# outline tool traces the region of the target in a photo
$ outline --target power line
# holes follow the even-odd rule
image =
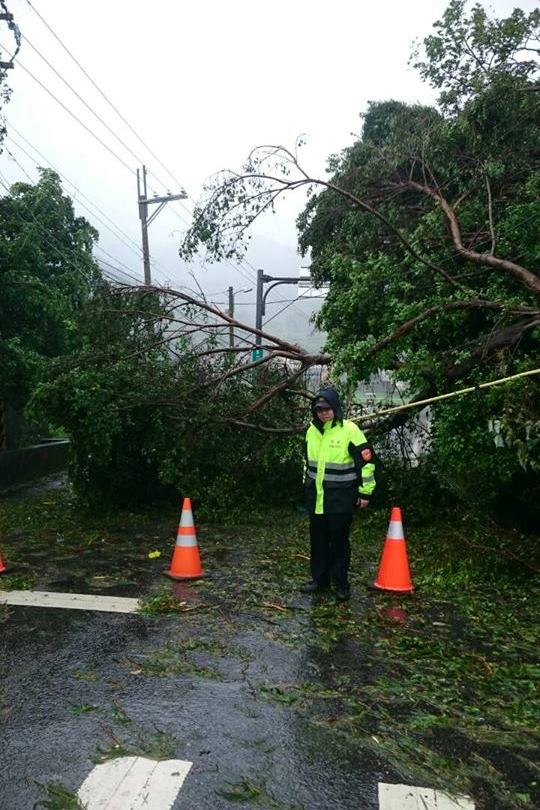
[[[75,264],[72,258],[67,255],[51,242],[46,233],[43,226],[32,212],[29,213],[34,224],[38,229],[45,243],[51,248],[70,266],[74,268],[78,272],[82,272],[88,281],[90,280],[87,273],[84,272],[82,268]],[[129,268],[125,264],[124,266],[128,272],[102,259],[96,259],[100,264],[104,264],[134,281],[140,287],[140,279],[133,275]],[[11,189],[6,179],[0,172],[0,183],[10,195]],[[117,263],[122,264],[117,258],[113,256],[98,245],[94,245],[94,248],[99,249],[111,258]],[[28,225],[32,223],[25,219],[17,209],[16,214],[22,223]],[[108,279],[116,282],[118,279],[112,276],[100,267],[102,272]]]
[[[159,163],[173,180],[180,185],[180,183],[151,149],[142,139],[117,108],[107,97],[63,42],[29,0],[27,0],[28,4],[70,57],[130,130]],[[84,105],[139,163],[143,162],[92,108],[41,52],[25,37],[28,43],[39,56]],[[123,159],[113,150],[76,115],[61,101],[24,65],[19,60],[18,64],[70,115],[105,148],[131,172],[134,172]],[[245,279],[253,283],[254,279],[239,266],[234,265],[227,260],[228,264]],[[176,210],[172,209],[176,216],[188,227],[190,226]],[[255,269],[245,258],[244,260],[255,274]],[[157,180],[161,182],[160,178],[152,171]],[[288,306],[293,306],[295,302],[291,302]],[[202,267],[207,266],[202,261]],[[186,206],[181,206],[187,211]],[[190,199],[195,203],[191,195]]]
[[[51,63],[27,37],[23,34],[23,38],[27,43],[49,67],[54,73],[71,91],[79,100],[119,143],[134,157],[137,162],[142,164],[144,162],[125,142],[84,99]]]
[[[293,299],[286,299],[267,301],[266,300],[265,305],[276,304],[284,304],[282,303],[292,304],[297,303],[299,299],[312,300],[320,300],[323,296],[304,296],[300,295]],[[255,307],[255,304],[251,302],[235,302],[235,306],[246,306]],[[226,301],[212,301],[211,303],[218,305],[226,305],[229,303]]]
[[[118,274],[123,276],[136,283],[137,286],[140,286],[140,279],[138,279],[130,273],[127,272],[121,268],[114,265],[99,257],[97,259],[100,269],[107,278],[112,281],[119,282],[120,280],[103,269],[102,264],[112,269]]]
[[[116,229],[122,233],[135,245],[137,244],[126,234],[122,230],[118,225],[89,198],[68,178],[63,174],[27,139],[9,122],[9,127],[12,129],[47,163],[75,190],[75,195],[82,195],[94,207],[108,219]],[[78,200],[79,205],[89,212],[91,216],[95,218],[99,221],[118,239],[140,258],[141,253],[140,248],[136,247],[136,249],[132,247],[120,237],[87,206],[80,200]],[[30,176],[26,170],[9,149],[6,147],[7,152],[32,184],[35,182]],[[34,158],[14,139],[12,135],[8,135],[8,139],[11,141],[34,163]],[[101,250],[107,255],[115,261],[121,261],[106,252],[101,246],[97,245],[95,247]],[[163,268],[159,270],[163,277],[169,272],[167,268]],[[132,275],[131,277],[137,284],[141,284],[141,280]],[[152,265],[156,273],[156,260],[153,260]],[[124,267],[134,272],[124,264]],[[165,277],[161,280],[165,282]]]
[[[111,101],[92,78],[69,49],[33,5],[27,0],[28,4],[40,19],[57,41],[99,93],[144,147],[169,175],[178,186],[182,187],[182,183],[176,179],[163,163]],[[25,37],[26,41],[61,80],[105,127],[140,164],[145,163],[95,111],[39,50]],[[168,186],[155,172],[150,171],[160,184],[166,187]]]
[[[63,174],[34,147],[32,147],[58,175],[74,189],[74,198],[81,196],[88,200],[93,207],[109,220],[117,231],[125,236],[125,238],[119,235],[104,221],[84,203],[79,199],[77,203],[92,215],[120,241],[140,258],[141,252],[139,247],[132,247],[137,244],[126,234],[120,228],[116,223],[92,201],[71,181]],[[34,163],[35,160],[24,147],[15,140],[12,136],[8,134],[6,139],[10,141]],[[6,146],[6,151],[11,154],[9,151]],[[10,128],[14,128],[10,123]]]
[[[140,248],[132,237],[122,230],[118,224],[91,199],[72,181],[64,174],[58,170],[50,160],[18,130],[11,121],[6,121],[10,130],[12,130],[41,158],[62,178],[74,188],[78,194],[84,198],[106,219],[130,242],[136,247],[139,253],[142,252]],[[22,151],[34,162],[35,160],[21,145],[16,142],[10,132],[8,136],[18,147]]]
[[[19,167],[31,184],[35,183],[34,179],[29,175],[25,168],[21,165],[13,154],[8,148],[8,147],[4,145],[5,150],[12,159]]]
[[[107,256],[116,262],[121,266],[134,275],[137,272],[116,257],[110,253],[98,244],[94,245],[95,249],[99,250]],[[139,286],[142,283],[142,279],[138,279]]]
[[[306,300],[312,300],[307,295],[305,296],[300,295],[295,299],[291,300],[283,307],[277,312],[264,322],[264,327],[270,322],[277,317],[300,299],[302,298],[306,298]]]
[[[179,186],[183,186],[167,168],[149,146],[121,113],[115,105],[101,89],[61,39],[29,0],[27,0],[27,3],[63,49],[70,57],[102,97],[144,147],[175,182]]]
[[[54,66],[28,38],[23,35],[24,39],[53,72],[71,91],[77,98],[106,129],[136,160],[140,164],[144,164],[144,160],[131,149],[126,143],[103,119],[94,109],[77,91]],[[165,186],[169,185],[163,181],[155,172],[151,172],[161,185]],[[182,184],[178,182],[180,187]]]
[[[81,191],[77,185],[55,167],[49,159],[41,152],[26,138],[21,134],[11,122],[8,122],[9,127],[14,130],[17,134],[38,155],[61,177],[75,190],[75,197],[79,195],[83,197],[112,224],[117,231],[125,237],[131,244],[131,245],[119,236],[104,222],[80,200],[77,202],[114,235],[121,242],[140,258],[143,253],[135,241],[118,226],[116,222],[103,211],[97,204]],[[8,138],[34,163],[34,159],[9,133]],[[155,272],[157,267],[157,260],[150,261]],[[23,172],[25,170],[12,154],[13,159],[20,167]],[[163,275],[168,272],[167,268],[161,268],[161,274]]]
[[[108,98],[64,43],[29,0],[26,1],[54,37],[91,83],[124,123],[168,174],[178,185],[182,185],[140,136],[118,109]],[[92,108],[41,52],[25,37],[26,41],[60,79],[122,145],[140,163],[144,163]],[[43,84],[19,60],[18,64],[88,132],[132,173],[134,171],[108,145],[85,124]],[[239,266],[234,265],[227,259],[227,264],[252,284],[254,279]],[[188,227],[190,226],[173,207],[173,213]],[[152,172],[158,181],[163,182],[156,174]],[[182,206],[187,212],[191,217],[191,212],[184,206]],[[255,269],[245,260],[243,261],[251,267],[255,274]],[[207,266],[202,261],[201,266]],[[196,203],[189,194],[191,200]]]
[[[135,272],[119,259],[115,257],[98,244],[94,244],[94,248],[101,251],[110,258],[127,269],[131,273]],[[7,152],[32,184],[34,184],[34,181],[22,165],[13,154],[6,146],[5,148]],[[139,284],[141,283],[141,280],[132,275],[131,277]]]
[[[88,282],[92,282],[86,271],[75,263],[72,258],[68,256],[55,245],[50,240],[46,231],[33,212],[29,211],[33,224],[37,227],[44,242],[53,250],[71,267],[82,274]],[[116,284],[120,283],[120,279],[103,269],[102,265],[109,267],[117,273],[135,282],[136,286],[140,286],[140,280],[133,275],[128,267],[124,264],[125,270],[99,257],[97,261],[101,274],[110,281]],[[8,182],[0,171],[0,183],[6,190],[8,194],[12,193]],[[15,213],[21,222],[26,225],[32,224],[23,217],[19,210],[15,208]],[[98,245],[95,245],[95,247],[103,252],[119,264],[123,264],[118,259],[110,254]],[[199,327],[204,331],[200,324],[190,318],[185,318],[188,324]]]
[[[90,128],[53,93],[23,64],[19,60],[17,64],[29,75],[75,120],[90,134],[131,173],[135,173],[133,169]],[[61,79],[106,128],[139,162],[143,161],[129,148],[121,138],[119,138],[100,116],[95,113],[85,101],[40,52],[30,43],[29,43],[46,63]],[[155,194],[155,189],[151,189]]]
[[[32,211],[29,211],[33,223],[39,230],[44,242],[51,248],[65,261],[78,272],[82,273],[86,280],[90,282],[88,275],[82,268],[76,265],[72,258],[71,258],[65,254],[55,245],[49,240],[43,226]],[[0,171],[0,183],[6,190],[8,194],[11,194],[11,189],[8,182]],[[15,213],[22,223],[29,226],[31,223],[23,217],[19,210],[16,207]]]
[[[118,161],[132,174],[135,174],[134,170],[110,147],[96,134],[74,113],[50,90],[44,85],[19,59],[16,64],[21,68],[50,96],[76,121],[113,156]],[[5,49],[5,48],[0,42],[0,47]]]

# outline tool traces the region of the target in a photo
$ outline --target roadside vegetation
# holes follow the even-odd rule
[[[357,399],[357,387],[383,371],[409,403],[524,371],[536,371],[540,344],[538,221],[538,31],[540,12],[516,10],[505,20],[490,19],[482,6],[454,0],[411,59],[423,78],[440,93],[437,106],[410,105],[391,99],[371,103],[362,114],[362,134],[328,162],[328,177],[308,177],[295,148],[255,147],[242,170],[213,179],[180,251],[188,259],[204,246],[212,259],[236,256],[248,226],[282,194],[305,186],[310,197],[298,221],[300,249],[312,257],[312,278],[330,289],[317,321],[329,336],[325,352],[315,356],[263,331],[264,357],[253,361],[254,329],[234,322],[241,341],[232,350],[220,339],[226,320],[204,301],[173,290],[125,287],[107,281],[91,255],[97,232],[77,216],[55,173],[43,170],[38,184],[16,183],[0,201],[0,398],[25,414],[29,436],[56,431],[72,439],[69,485],[1,500],[0,548],[11,569],[0,580],[1,589],[84,587],[86,591],[140,594],[144,622],[171,622],[180,638],[124,663],[129,677],[222,679],[228,665],[243,680],[249,654],[238,637],[247,631],[310,662],[303,677],[289,683],[259,677],[244,684],[253,699],[294,715],[307,739],[325,739],[334,750],[362,749],[390,765],[402,780],[471,794],[484,810],[531,810],[540,805],[539,741],[538,600],[540,497],[540,404],[538,375],[432,406],[425,448],[419,458],[410,449],[411,434],[424,429],[413,410],[369,422],[366,430],[378,456],[378,495],[354,524],[353,601],[337,607],[331,594],[312,601],[297,594],[307,574],[307,520],[301,505],[302,429],[309,418],[312,367],[329,367],[329,380],[342,390],[348,413],[360,419],[368,407]],[[182,594],[157,579],[167,565],[182,496],[193,498],[204,565],[212,574]],[[402,507],[416,592],[404,598],[371,590],[392,504]],[[165,732],[136,729],[120,705],[110,713],[120,730],[96,749],[96,761],[131,753],[168,757],[178,752],[175,739]],[[229,800],[282,807],[263,785],[242,774],[219,794]],[[75,797],[51,783],[42,807],[78,807]],[[84,700],[70,707],[72,715],[92,714],[98,704]],[[94,669],[70,674],[84,684],[100,680]],[[0,623],[9,619],[9,609],[0,607]]]

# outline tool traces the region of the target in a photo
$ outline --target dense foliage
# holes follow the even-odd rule
[[[0,201],[0,366],[0,398],[18,408],[23,408],[36,382],[46,373],[49,360],[65,353],[71,349],[75,317],[89,298],[100,274],[92,255],[92,246],[98,235],[85,219],[75,216],[71,199],[63,194],[58,176],[50,170],[43,170],[37,184],[16,183]]]
[[[424,77],[441,89],[442,110],[392,102],[372,103],[364,117],[363,137],[329,161],[333,187],[311,198],[299,220],[301,249],[312,255],[312,272],[318,283],[330,282],[330,292],[318,320],[329,335],[328,349],[353,381],[364,379],[384,368],[406,384],[411,397],[422,398],[468,384],[476,384],[537,366],[540,342],[538,223],[540,219],[538,156],[540,106],[534,83],[535,63],[517,59],[540,18],[536,11],[527,18],[518,10],[506,21],[489,21],[479,6],[466,18],[463,2],[453,2],[436,28],[439,35],[426,38],[426,61],[417,63]],[[538,486],[536,473],[540,467],[538,383],[531,379],[433,408],[432,462],[463,489],[493,501],[528,486]],[[349,203],[342,190],[371,203],[394,226],[389,233],[386,223]]]
[[[191,496],[210,513],[226,512],[249,505],[260,495],[267,502],[299,495],[301,470],[298,439],[238,429],[225,421],[225,414],[243,411],[269,383],[268,376],[279,379],[280,371],[277,367],[254,371],[242,378],[222,379],[234,361],[228,353],[199,356],[191,336],[172,337],[173,318],[181,311],[162,295],[138,289],[114,289],[104,284],[87,304],[77,321],[72,352],[51,364],[47,380],[38,384],[32,403],[32,412],[65,428],[73,439],[72,477],[79,492],[90,500],[135,501],[168,494]],[[283,393],[271,404],[272,419],[288,424],[292,418],[287,394]],[[263,412],[254,419],[265,419]]]
[[[540,11],[536,9],[528,15],[521,8],[516,8],[509,17],[503,20],[491,19],[482,5],[475,3],[467,17],[465,0],[451,0],[441,20],[434,23],[434,33],[426,37],[423,42],[425,57],[418,46],[410,62],[420,71],[420,75],[440,91],[439,102],[442,108],[449,111],[459,110],[467,99],[474,98],[490,85],[495,78],[506,77],[528,79],[538,71],[538,26],[540,22]]]

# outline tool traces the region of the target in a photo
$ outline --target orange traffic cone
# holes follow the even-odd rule
[[[204,573],[201,565],[192,511],[190,498],[184,498],[181,517],[177,532],[177,537],[170,568],[165,574],[175,580],[188,580],[201,578]]]
[[[7,568],[3,560],[1,553],[0,554],[0,574],[5,573],[7,570]]]
[[[415,589],[411,580],[400,507],[393,507],[392,509],[388,531],[377,578],[373,584],[375,588],[397,592],[411,592]]]

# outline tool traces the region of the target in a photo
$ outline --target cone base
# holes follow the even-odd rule
[[[412,585],[404,587],[389,587],[375,581],[371,587],[381,590],[389,591],[399,593],[410,593],[414,592],[414,586]]]
[[[190,575],[186,575],[174,573],[169,570],[165,572],[164,571],[164,575],[174,580],[178,581],[182,581],[197,580],[202,578],[206,575],[202,571],[200,574]]]
[[[176,545],[170,565],[166,572],[168,576],[176,580],[185,580],[198,579],[202,577],[204,573],[199,554],[198,546],[188,546]]]

